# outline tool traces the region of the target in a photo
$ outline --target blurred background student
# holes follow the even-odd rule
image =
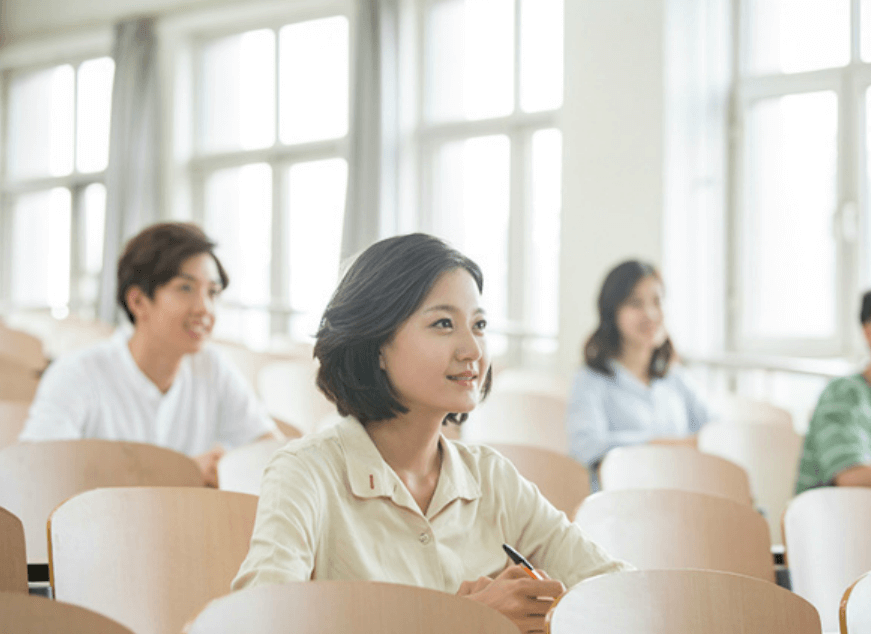
[[[710,418],[709,410],[675,365],[675,352],[664,323],[663,300],[663,283],[659,272],[650,264],[630,259],[619,264],[607,274],[598,298],[599,324],[584,346],[584,366],[577,372],[572,385],[566,420],[570,454],[589,468],[593,490],[598,490],[596,470],[604,455],[614,447],[651,442],[694,446],[696,433]]]

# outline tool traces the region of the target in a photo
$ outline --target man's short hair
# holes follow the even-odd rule
[[[860,324],[864,325],[865,324],[871,322],[871,291],[867,291],[862,298],[860,313]]]
[[[131,322],[135,324],[135,318],[127,304],[126,296],[129,289],[134,286],[140,288],[150,299],[154,299],[154,295],[157,289],[178,275],[184,262],[191,257],[206,253],[212,256],[217,266],[223,289],[229,285],[229,278],[219,259],[214,254],[215,243],[197,226],[190,223],[168,222],[151,225],[129,240],[118,263],[117,276],[117,302],[124,310]]]

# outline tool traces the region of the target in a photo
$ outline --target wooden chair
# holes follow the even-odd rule
[[[782,541],[780,520],[787,505],[794,495],[796,477],[804,439],[789,426],[761,424],[753,425],[737,425],[726,423],[711,423],[702,428],[698,436],[698,447],[701,451],[727,459],[744,468],[748,476],[755,505],[762,510],[767,520],[772,544],[780,545]]]
[[[724,572],[693,570],[652,570],[624,572],[599,576],[576,585],[560,598],[548,615],[549,634],[722,634],[821,634],[820,619],[814,607],[800,597],[777,585],[747,576]]]
[[[566,399],[553,393],[539,392],[513,392],[493,391],[484,402],[469,414],[469,419],[462,425],[462,439],[467,442],[480,443],[508,443],[534,446],[567,455],[568,444],[565,426]]]
[[[219,461],[217,466],[219,487],[223,490],[259,495],[263,471],[272,455],[288,441],[265,439],[228,451]]]
[[[27,418],[31,402],[24,400],[0,400],[0,449],[16,443],[18,436],[23,428]]]
[[[0,593],[11,592],[28,593],[27,563],[24,530],[22,523],[15,515],[0,506]]]
[[[511,461],[523,477],[534,483],[545,497],[557,508],[565,513],[569,519],[573,518],[583,500],[589,495],[590,489],[589,473],[585,467],[568,456],[545,449],[524,445],[494,443],[490,445]]]
[[[789,569],[792,590],[812,603],[819,611],[825,632],[836,631],[838,627],[838,607],[845,589],[857,578],[871,569],[871,540],[868,535],[871,524],[871,489],[859,487],[824,487],[803,492],[790,502],[783,517],[783,531],[787,565]]]
[[[429,589],[395,584],[361,581],[310,581],[256,587],[239,591],[217,600],[205,608],[187,630],[187,634],[235,634],[239,632],[257,632],[261,634],[283,634],[291,631],[295,634],[377,634],[407,632],[417,634],[518,634],[518,629],[506,616],[482,604],[449,594]]]
[[[310,360],[289,360],[270,363],[261,369],[257,378],[258,391],[271,415],[283,420],[289,421],[305,433],[318,429],[322,420],[337,411],[335,406],[316,388],[315,379],[317,364]]]
[[[42,564],[47,563],[46,522],[52,510],[63,501],[80,492],[100,487],[145,485],[150,486],[202,486],[202,477],[198,467],[192,458],[168,449],[146,444],[89,439],[80,440],[21,443],[0,450],[0,505],[17,515],[24,525],[29,563]]]
[[[607,453],[600,466],[600,481],[602,490],[653,489],[676,489],[722,496],[743,504],[751,504],[752,499],[748,477],[744,469],[729,460],[700,452],[693,448],[655,445],[639,445],[613,449]]]
[[[295,426],[279,419],[273,418],[274,421],[279,430],[284,436],[288,440],[302,437],[302,431]]]
[[[771,424],[793,428],[792,415],[787,410],[764,401],[755,400],[732,394],[722,394],[712,397],[711,402],[711,410],[717,414],[717,420],[720,422],[736,424]]]
[[[210,601],[229,592],[231,583],[248,551],[257,505],[257,496],[205,488],[171,487],[124,487],[88,491],[70,499],[55,510],[49,519],[50,565],[55,598],[106,614],[139,634],[177,634],[188,621]]]
[[[597,543],[613,556],[627,561],[643,570],[693,568],[737,573],[773,582],[775,575],[766,521],[749,506],[722,497],[684,491],[664,490],[647,490],[604,491],[592,495],[583,502],[574,521]]]
[[[871,573],[866,573],[852,584],[844,593],[840,606],[840,634],[866,634],[871,631]]]
[[[47,364],[41,341],[36,337],[22,331],[9,328],[4,323],[0,321],[0,360],[18,366],[23,369],[39,372],[43,370]]]
[[[23,401],[32,401],[36,394],[39,381],[39,374],[37,370],[26,368],[0,358],[0,400]]]
[[[133,634],[132,631],[105,616],[80,607],[27,594],[0,592],[0,632],[7,634]]]

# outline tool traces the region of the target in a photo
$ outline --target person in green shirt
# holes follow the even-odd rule
[[[805,439],[796,487],[796,494],[818,486],[871,486],[871,363],[863,372],[832,381],[822,393],[809,425]],[[871,291],[864,293],[860,315],[860,320],[867,343],[871,346]]]

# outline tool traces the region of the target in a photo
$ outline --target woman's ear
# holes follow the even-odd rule
[[[139,286],[131,286],[127,291],[125,297],[126,303],[129,310],[136,319],[137,323],[143,315],[147,308],[148,297]]]

